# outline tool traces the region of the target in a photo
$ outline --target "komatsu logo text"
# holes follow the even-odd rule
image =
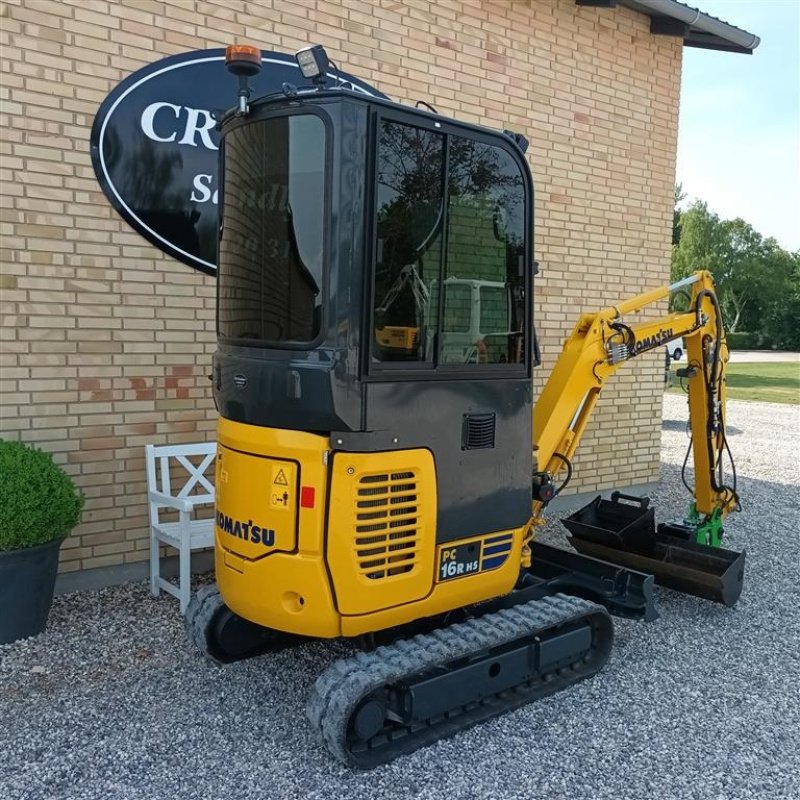
[[[218,511],[216,520],[217,527],[224,532],[255,544],[262,544],[266,547],[270,547],[274,545],[275,539],[275,530],[254,524],[252,520],[244,521],[236,520]]]
[[[673,337],[673,328],[659,330],[656,334],[636,341],[634,345],[634,349],[637,354],[643,351],[651,349],[665,343]]]

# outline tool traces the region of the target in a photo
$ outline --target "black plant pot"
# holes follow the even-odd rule
[[[52,603],[60,548],[63,538],[43,545],[12,551],[0,551],[0,645],[39,634],[44,630]]]

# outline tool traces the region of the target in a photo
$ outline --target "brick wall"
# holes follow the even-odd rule
[[[62,571],[139,561],[148,557],[142,445],[152,441],[194,441],[213,437],[215,415],[206,376],[214,346],[214,279],[168,258],[138,236],[112,210],[95,181],[89,154],[89,130],[99,104],[118,81],[143,65],[169,54],[245,41],[288,53],[311,41],[323,42],[337,63],[404,103],[424,98],[444,113],[494,127],[524,131],[531,141],[529,155],[536,183],[536,252],[542,268],[535,303],[544,362],[537,385],[552,365],[578,311],[663,282],[668,273],[681,57],[679,40],[649,34],[649,19],[632,11],[576,7],[574,0],[456,0],[296,1],[4,0],[0,2],[2,241],[2,435],[34,443],[55,454],[88,497],[83,520],[62,549]],[[628,367],[609,387],[577,460],[576,490],[648,481],[658,477],[661,357],[655,353]]]

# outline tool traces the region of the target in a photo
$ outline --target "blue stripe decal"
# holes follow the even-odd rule
[[[483,559],[481,570],[487,570],[492,569],[500,566],[507,560],[508,556],[506,553],[506,555],[498,556],[488,559]]]
[[[497,536],[490,538],[485,539],[484,542],[486,544],[493,544],[501,542],[508,542],[512,540],[514,534],[504,534],[506,535]]]
[[[484,547],[482,553],[483,556],[486,557],[495,554],[501,553],[508,554],[511,549],[511,542],[507,543],[496,545],[492,547]]]

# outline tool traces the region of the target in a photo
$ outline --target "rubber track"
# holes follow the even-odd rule
[[[405,726],[394,742],[379,734],[385,740],[382,747],[352,751],[346,742],[349,720],[360,701],[373,691],[462,658],[571,622],[599,615],[609,619],[605,609],[589,601],[559,594],[472,619],[338,661],[318,678],[307,703],[306,713],[311,724],[333,755],[345,764],[359,768],[370,768],[454,734],[478,722],[511,710],[566,686],[599,670],[605,661],[611,644],[610,640],[596,665],[581,675],[567,668],[544,676],[533,690],[512,689],[450,713],[445,717],[419,724],[413,730]]]
[[[186,610],[184,621],[185,628],[188,636],[199,652],[210,661],[219,664],[223,664],[209,652],[206,632],[213,617],[224,605],[219,591],[215,585],[209,585],[202,588],[192,596]]]

